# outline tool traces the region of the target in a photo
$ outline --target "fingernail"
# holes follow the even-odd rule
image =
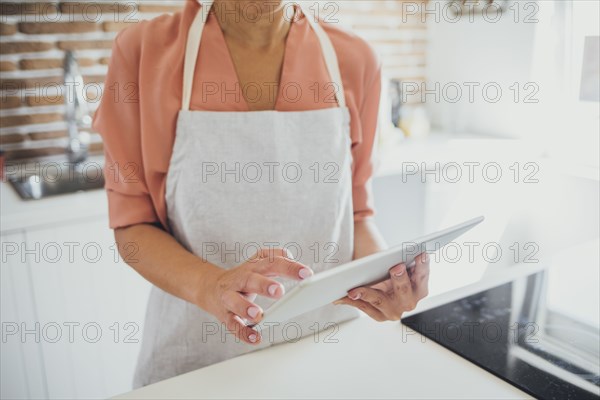
[[[306,268],[302,268],[299,272],[299,276],[301,279],[305,279],[311,276],[312,276],[312,271]]]
[[[333,302],[334,305],[338,305],[343,303],[342,302],[341,300],[337,300]]]
[[[424,253],[422,257],[422,261],[426,263],[427,262],[429,261],[429,257],[428,253]]]
[[[271,296],[275,296],[279,288],[283,293],[283,288],[281,285],[277,284],[273,284],[268,287],[268,292]]]
[[[253,333],[249,335],[248,338],[250,342],[255,343],[257,341],[258,337],[256,334]]]
[[[360,299],[361,295],[361,293],[359,292],[355,292],[357,293],[349,294],[348,297],[353,300],[357,300]]]
[[[403,264],[401,264],[398,268],[393,274],[394,276],[398,277],[402,276],[405,272],[406,270],[406,266]]]
[[[289,249],[284,249],[287,255],[286,256],[287,259],[293,260],[293,255]]]
[[[252,306],[248,308],[247,312],[249,316],[253,319],[257,317],[259,315],[260,311],[257,307]]]

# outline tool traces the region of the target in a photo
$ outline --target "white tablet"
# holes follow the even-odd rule
[[[259,324],[281,323],[302,314],[326,305],[345,296],[350,289],[361,286],[371,285],[389,278],[389,269],[398,264],[403,263],[410,265],[416,256],[424,252],[435,252],[484,220],[484,217],[478,217],[460,224],[393,247],[389,249],[333,268],[315,275],[301,282],[264,312],[264,318]]]

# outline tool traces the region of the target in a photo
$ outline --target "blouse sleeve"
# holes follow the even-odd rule
[[[357,221],[363,220],[373,215],[374,211],[373,199],[371,187],[371,180],[374,169],[374,152],[378,126],[378,115],[380,102],[381,88],[381,68],[378,68],[376,73],[371,83],[367,86],[364,98],[359,108],[362,136],[362,140],[353,146],[352,151],[354,165],[353,172],[353,190],[354,220]]]
[[[114,41],[111,58],[100,105],[94,116],[93,129],[100,133],[103,139],[105,158],[105,187],[108,198],[110,227],[114,229],[142,223],[154,223],[159,220],[152,202],[145,179],[141,144],[140,119],[140,109],[138,91],[138,77],[135,66],[127,61],[119,46],[121,32]]]

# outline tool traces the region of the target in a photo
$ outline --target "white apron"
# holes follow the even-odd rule
[[[231,268],[252,257],[258,248],[283,247],[289,250],[296,260],[309,266],[317,273],[352,260],[353,254],[353,219],[349,119],[336,55],[326,32],[310,18],[306,18],[318,36],[331,79],[338,87],[338,107],[312,111],[286,112],[270,111],[248,112],[211,112],[189,111],[193,78],[202,32],[209,13],[200,10],[189,31],[185,57],[182,108],[178,116],[176,136],[166,182],[166,197],[169,225],[175,238],[189,251],[223,268]],[[295,341],[303,336],[312,335],[333,323],[356,317],[359,313],[350,307],[329,305],[264,331],[260,346],[252,346],[235,339],[214,317],[196,306],[153,287],[150,295],[140,354],[134,380],[134,387],[147,385],[283,341]],[[258,296],[256,303],[265,309],[274,301]],[[287,292],[296,282],[281,280]],[[203,10],[209,10],[211,5],[203,1]]]

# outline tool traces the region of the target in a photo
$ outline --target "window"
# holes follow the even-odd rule
[[[540,88],[545,89],[540,95],[540,114],[536,115],[540,121],[540,125],[547,133],[546,149],[550,157],[564,160],[577,165],[599,168],[600,164],[600,122],[600,102],[580,100],[585,38],[600,36],[600,29],[597,18],[600,13],[600,3],[594,1],[576,0],[564,2],[538,1],[541,16],[536,31],[535,56],[532,76],[540,82]]]

